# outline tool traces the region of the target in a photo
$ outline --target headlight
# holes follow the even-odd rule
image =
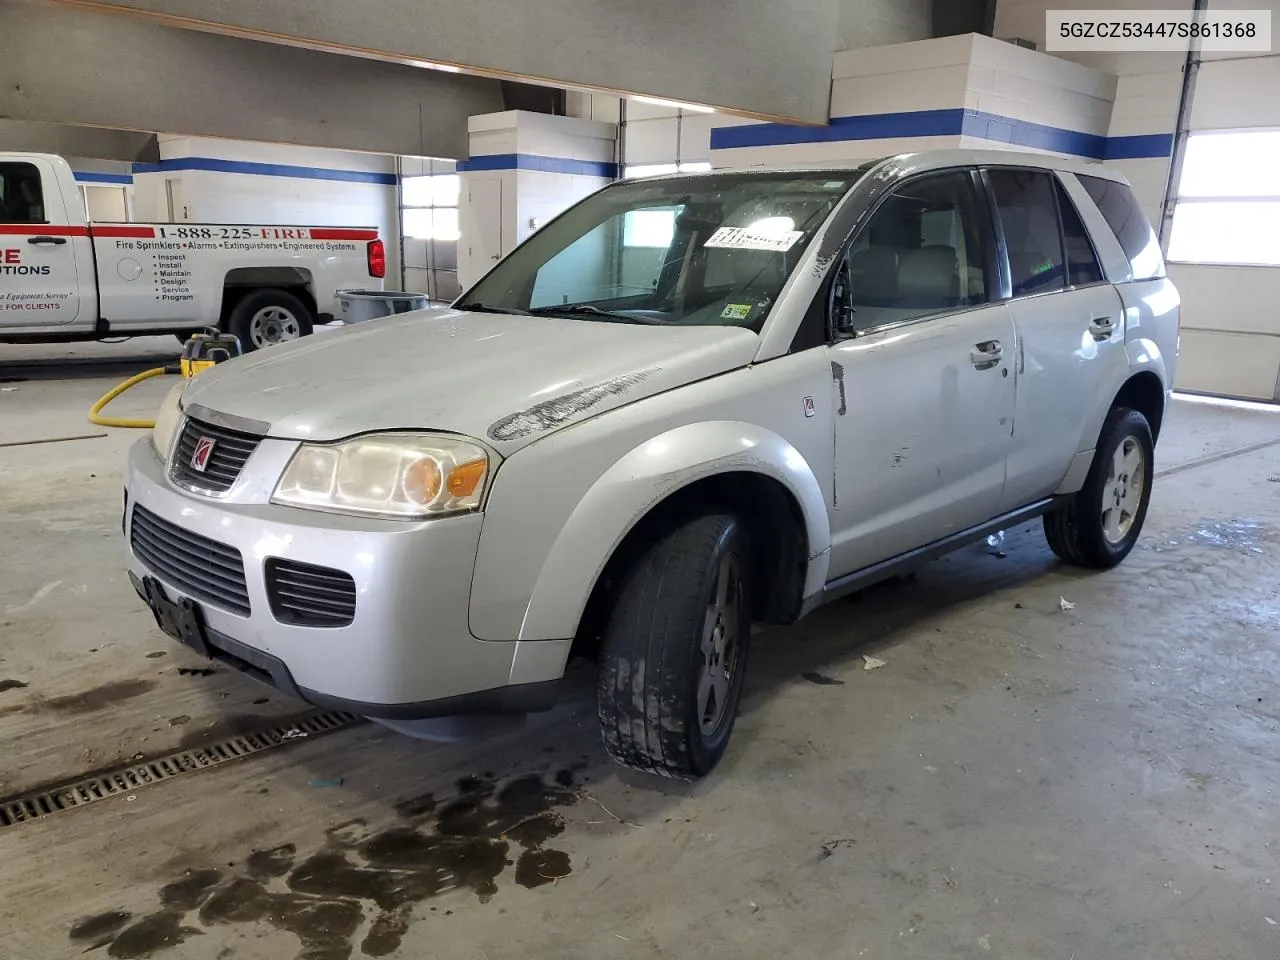
[[[183,379],[171,389],[161,404],[156,414],[154,427],[152,433],[152,443],[161,459],[166,461],[173,446],[174,438],[182,418],[180,400],[188,381]]]
[[[473,442],[441,435],[419,434],[380,434],[329,444],[303,444],[295,453],[274,491],[271,502],[304,508],[391,518],[418,518],[474,510],[480,505],[489,470],[489,455],[484,448]]]

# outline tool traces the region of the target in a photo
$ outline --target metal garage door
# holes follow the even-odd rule
[[[1205,53],[1193,72],[1185,144],[1181,152],[1177,200],[1169,242],[1170,271],[1184,298],[1181,365],[1177,385],[1180,389],[1241,398],[1280,401],[1280,98],[1271,94],[1280,89],[1280,55]]]

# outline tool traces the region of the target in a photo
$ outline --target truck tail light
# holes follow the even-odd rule
[[[367,256],[368,272],[371,277],[380,279],[385,277],[386,271],[386,256],[385,245],[380,238],[369,242],[367,246]]]

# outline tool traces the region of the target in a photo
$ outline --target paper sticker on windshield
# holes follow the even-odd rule
[[[745,249],[767,251],[787,251],[803,236],[803,232],[795,230],[784,231],[752,232],[749,228],[735,227],[721,227],[715,231],[705,244],[707,248]]]
[[[733,303],[727,303],[720,315],[720,319],[739,321],[746,319],[754,308],[755,304]]]

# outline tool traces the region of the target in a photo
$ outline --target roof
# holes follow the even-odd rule
[[[818,162],[807,164],[786,164],[723,168],[704,173],[676,173],[647,179],[683,179],[709,176],[760,173],[801,173],[830,172],[834,174],[862,173],[888,163],[896,164],[900,176],[959,166],[1013,166],[1062,171],[1128,183],[1122,172],[1101,163],[1050,154],[994,149],[947,149],[906,153],[853,163]]]

